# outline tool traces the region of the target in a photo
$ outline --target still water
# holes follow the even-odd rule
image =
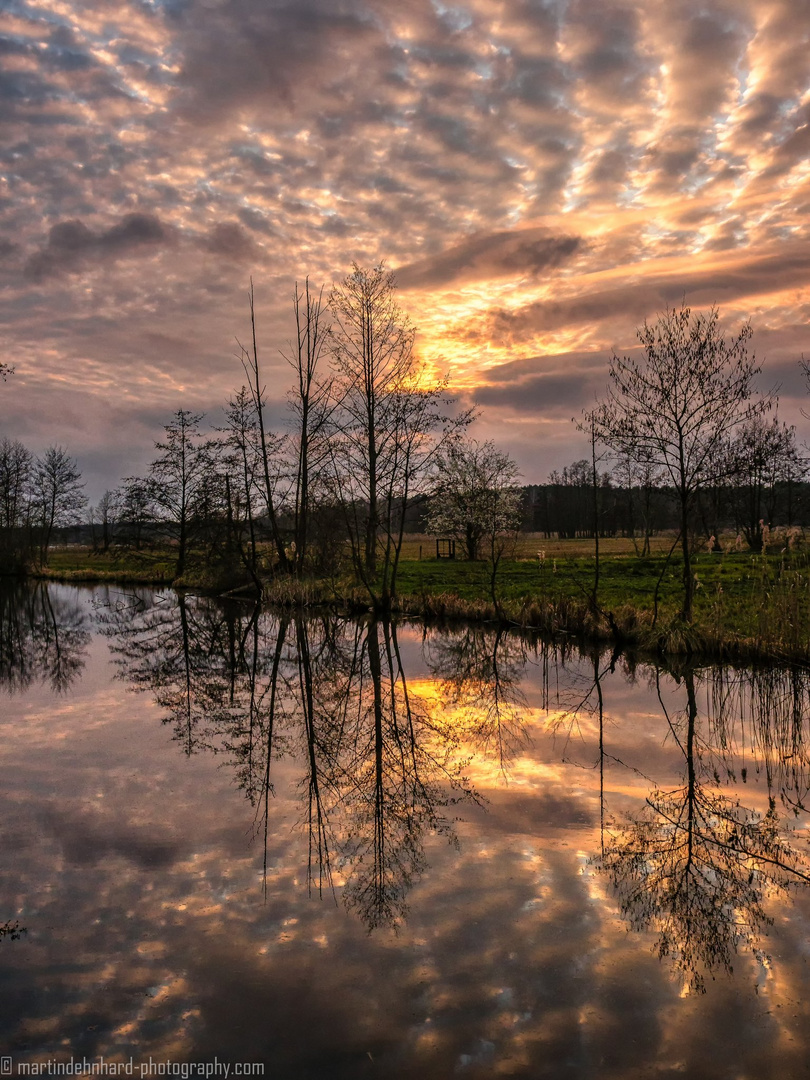
[[[437,631],[420,625],[290,616],[166,592],[14,585],[0,592],[0,799],[0,1044],[14,1066],[60,1060],[162,1062],[264,1063],[273,1078],[368,1077],[797,1077],[810,1075],[810,830],[810,674],[798,669],[664,668],[479,627]]]

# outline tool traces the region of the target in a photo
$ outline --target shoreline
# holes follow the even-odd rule
[[[699,618],[687,625],[669,612],[661,614],[654,626],[651,610],[626,602],[594,611],[592,604],[563,595],[551,599],[537,594],[499,600],[497,605],[483,596],[463,597],[456,591],[399,591],[388,614],[424,620],[433,625],[452,622],[479,623],[575,641],[579,647],[610,646],[652,658],[673,658],[735,664],[779,663],[810,664],[810,641],[787,641],[767,635],[746,634],[732,626],[709,625]],[[312,611],[324,610],[348,616],[369,615],[374,609],[366,592],[345,581],[279,578],[265,580],[261,596],[251,582],[189,574],[178,580],[163,572],[88,568],[47,568],[21,575],[25,579],[77,585],[112,584],[153,588],[168,588],[224,599],[256,600],[273,607]]]

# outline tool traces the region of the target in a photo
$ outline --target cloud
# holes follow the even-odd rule
[[[604,384],[605,357],[599,355],[591,359],[597,362],[598,373],[583,371],[573,358],[569,358],[571,368],[576,364],[578,374],[574,377],[568,372],[540,372],[519,380],[505,380],[485,384],[476,388],[473,394],[474,402],[486,408],[506,409],[548,418],[560,418],[567,422],[571,417],[593,401],[595,392],[602,389]],[[545,357],[538,360],[538,367],[542,367]]]
[[[581,249],[581,237],[548,235],[547,230],[517,230],[513,232],[499,232],[474,238],[441,253],[398,268],[396,272],[397,285],[402,289],[441,288],[453,283],[479,280],[491,277],[528,275],[533,277],[555,268],[572,258]]]
[[[260,255],[258,248],[244,228],[235,222],[217,224],[203,241],[203,247],[212,254],[238,262],[257,259]]]
[[[312,0],[304,6],[285,2],[257,3],[253,0],[235,0],[221,7],[200,2],[188,3],[176,19],[184,54],[178,82],[182,90],[180,108],[183,116],[198,123],[217,123],[242,110],[252,114],[270,104],[289,113],[329,79],[351,74],[356,81],[362,77],[350,58],[369,37],[381,48],[384,44],[371,9],[360,3],[331,3],[326,0]]]
[[[639,280],[603,287],[595,286],[576,295],[550,301],[543,300],[514,309],[500,309],[491,311],[481,332],[486,337],[516,339],[589,322],[620,319],[638,321],[649,318],[684,298],[694,306],[720,305],[801,287],[810,276],[810,242],[805,241],[786,246],[783,250],[705,268],[700,268],[700,260],[693,260],[691,268],[680,266],[668,271],[655,272],[652,268]]]
[[[168,868],[181,857],[184,847],[175,836],[168,835],[155,828],[137,827],[126,823],[111,821],[98,815],[72,816],[63,814],[45,814],[47,826],[60,843],[65,859],[77,866],[95,866],[111,856],[120,856],[143,869]]]
[[[120,222],[103,231],[93,231],[79,219],[60,222],[51,227],[46,245],[27,260],[24,273],[33,281],[40,282],[53,275],[79,270],[91,263],[137,255],[151,254],[154,250],[171,242],[171,231],[155,216],[142,213],[127,214]]]
[[[569,369],[551,372],[560,385],[533,386],[532,400],[566,401],[565,376],[575,390],[586,356],[632,347],[637,322],[684,295],[696,305],[716,301],[779,335],[806,318],[810,272],[801,247],[808,241],[809,7],[786,0],[687,0],[682,4],[644,4],[637,0],[460,0],[450,5],[424,0],[181,0],[143,5],[139,0],[68,0],[60,5],[7,4],[0,14],[0,229],[0,310],[4,352],[15,357],[15,409],[7,424],[48,438],[54,417],[64,421],[68,371],[75,414],[101,415],[113,375],[139,432],[138,406],[169,413],[191,392],[199,409],[228,398],[234,376],[224,358],[241,326],[245,277],[255,272],[270,390],[280,411],[287,386],[274,359],[290,334],[287,300],[293,279],[306,275],[327,285],[358,263],[398,265],[402,304],[420,327],[419,353],[469,391],[480,384],[493,414],[497,412],[493,365],[543,355],[570,357]],[[185,341],[185,350],[156,349],[144,330]],[[571,439],[548,417],[546,445]],[[522,460],[532,459],[527,427]]]

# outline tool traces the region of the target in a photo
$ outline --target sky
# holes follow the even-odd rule
[[[212,425],[243,378],[234,340],[248,335],[247,288],[253,276],[270,418],[281,429],[291,373],[281,353],[292,333],[292,295],[295,279],[329,287],[352,269],[383,262],[396,273],[399,303],[418,329],[417,350],[432,371],[446,375],[460,402],[481,408],[472,435],[493,439],[516,458],[526,482],[543,482],[550,471],[586,454],[586,442],[571,422],[605,390],[609,357],[635,348],[637,325],[683,300],[697,310],[716,305],[729,335],[750,319],[763,388],[780,387],[780,413],[806,439],[805,388],[798,361],[810,352],[810,0],[460,0],[80,0],[4,0],[0,14],[0,359],[16,371],[0,389],[0,435],[22,439],[35,453],[56,442],[77,457],[93,500],[124,476],[143,471],[163,425],[179,407],[205,412]]]

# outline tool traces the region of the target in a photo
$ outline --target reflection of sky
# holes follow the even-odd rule
[[[254,814],[223,758],[201,753],[185,758],[148,694],[134,694],[112,679],[103,640],[90,645],[85,676],[54,701],[40,687],[6,700],[0,736],[4,784],[0,817],[3,857],[0,920],[17,917],[30,931],[20,942],[3,941],[1,1038],[18,1060],[63,1054],[268,1061],[278,1076],[518,1076],[798,1075],[806,1060],[808,899],[777,907],[766,968],[744,953],[736,958],[734,980],[719,976],[702,998],[681,997],[681,984],[650,953],[652,937],[628,933],[590,860],[599,850],[599,800],[594,717],[581,717],[576,730],[557,724],[566,702],[553,700],[545,712],[539,666],[529,665],[522,688],[530,704],[527,738],[506,773],[474,760],[469,773],[488,805],[457,807],[458,850],[439,837],[427,840],[429,869],[409,893],[409,918],[398,934],[383,930],[371,934],[339,903],[306,895],[306,844],[299,791],[302,762],[287,758],[275,767],[276,797],[271,805],[267,900],[262,899],[262,842],[253,836]],[[666,734],[657,700],[642,680],[631,688],[619,673],[604,679],[607,809],[642,800],[649,786],[633,768],[669,787],[681,782],[680,754]],[[429,687],[414,636],[404,633],[414,687]],[[753,775],[741,795],[746,805],[765,806],[762,778]],[[590,665],[572,662],[561,684],[586,683]]]
[[[633,348],[635,325],[684,297],[696,307],[718,303],[731,328],[751,317],[759,354],[767,358],[766,386],[780,382],[787,416],[797,421],[804,390],[798,368],[808,313],[808,95],[810,10],[794,0],[686,0],[673,4],[640,0],[456,0],[312,0],[302,7],[277,0],[7,0],[0,11],[0,310],[5,354],[18,370],[6,387],[9,433],[39,449],[51,439],[69,445],[91,477],[93,493],[140,469],[161,426],[177,407],[217,411],[243,373],[233,354],[233,335],[245,336],[247,278],[253,273],[273,414],[282,409],[289,373],[278,353],[292,335],[290,295],[294,278],[329,284],[351,268],[385,259],[398,270],[402,301],[420,327],[419,349],[427,361],[486,408],[479,433],[502,438],[533,483],[582,452],[569,420],[603,388],[609,351]]]

